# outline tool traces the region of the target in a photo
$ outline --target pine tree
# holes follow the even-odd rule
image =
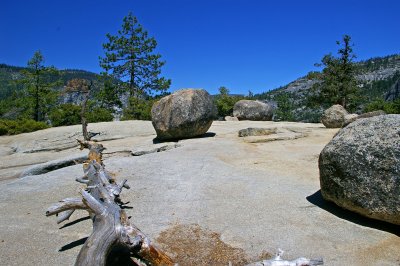
[[[132,97],[139,97],[145,94],[150,95],[153,93],[163,93],[169,88],[171,81],[159,76],[161,73],[161,67],[166,63],[161,60],[161,54],[154,53],[157,43],[153,37],[149,37],[147,32],[138,22],[137,18],[130,13],[123,20],[122,28],[119,30],[117,35],[106,34],[108,42],[102,45],[105,51],[105,57],[100,59],[100,64],[103,69],[108,72],[117,80],[121,80]]]
[[[353,52],[351,41],[351,37],[348,35],[343,35],[343,42],[337,41],[337,45],[342,45],[338,51],[339,57],[335,57],[331,54],[325,55],[322,60],[322,64],[315,64],[318,66],[325,66],[321,73],[316,73],[314,72],[312,76],[320,81],[313,86],[314,95],[312,96],[312,100],[322,104],[330,105],[335,104],[339,104],[346,108],[352,108],[357,98],[359,88],[357,85],[355,65],[353,61],[356,57]]]
[[[18,82],[23,85],[25,97],[24,102],[26,110],[32,117],[36,121],[44,121],[45,118],[50,108],[55,104],[58,94],[55,89],[55,87],[62,85],[58,79],[59,71],[53,67],[48,67],[44,66],[44,58],[40,51],[36,51],[33,56],[28,62],[28,68],[21,71],[22,77]]]

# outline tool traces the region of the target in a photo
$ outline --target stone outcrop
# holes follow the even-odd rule
[[[277,132],[277,128],[245,128],[247,129],[243,129],[239,130],[238,135],[239,137],[258,136],[264,136],[274,134],[278,133]]]
[[[338,105],[334,105],[326,110],[324,112],[321,118],[321,123],[323,123],[325,127],[330,128],[341,128],[345,120],[345,116],[349,114],[348,113],[344,107],[340,105],[336,104]]]
[[[386,94],[385,97],[385,101],[393,101],[399,98],[400,98],[400,80],[398,80],[391,88]]]
[[[162,140],[190,138],[202,135],[207,132],[216,116],[216,108],[210,95],[204,90],[194,89],[178,90],[174,93],[163,98],[154,104],[151,111],[152,117],[152,122],[157,134],[157,138]]]
[[[343,121],[342,127],[343,127],[355,121],[355,119],[356,121],[359,115],[354,113],[351,114],[348,114],[344,116],[344,123]]]
[[[359,115],[355,114],[351,114],[345,115],[343,125],[342,123],[342,127],[344,127],[353,122],[357,120],[357,119],[366,118],[382,115],[383,115],[387,114],[382,110],[376,110],[378,111],[374,111],[365,113]]]
[[[233,108],[233,115],[239,119],[240,120],[266,121],[268,121],[272,120],[273,114],[273,109],[269,104],[258,101],[246,100],[241,100],[237,102],[236,102]]]
[[[327,200],[331,201],[344,208],[368,217],[400,225],[400,115],[385,115],[357,120],[341,130],[322,151],[319,158],[320,179],[322,196]]]
[[[238,121],[240,120],[236,117],[229,116],[225,116],[224,119],[224,121]]]

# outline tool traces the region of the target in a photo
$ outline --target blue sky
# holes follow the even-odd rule
[[[106,40],[106,33],[115,34],[122,24],[122,19],[131,10],[150,35],[155,37],[158,42],[158,50],[167,62],[163,69],[163,76],[172,79],[171,91],[182,88],[203,88],[212,93],[217,93],[219,86],[227,86],[232,93],[263,92],[283,85],[315,69],[314,64],[320,61],[323,55],[337,50],[336,40],[340,40],[343,34],[350,34],[355,45],[354,50],[360,60],[372,57],[400,53],[400,24],[399,20],[400,0],[361,1],[341,0],[337,1],[321,0],[286,1],[250,0],[122,0],[115,1],[95,0],[11,0],[3,0],[0,6],[0,62],[24,67],[35,51],[40,49],[45,56],[46,64],[55,66],[61,69],[70,68],[101,72],[97,58],[103,54],[102,45]]]

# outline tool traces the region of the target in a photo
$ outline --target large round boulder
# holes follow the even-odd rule
[[[236,102],[233,108],[233,116],[238,118],[240,120],[266,121],[268,121],[272,120],[273,113],[273,109],[269,104],[258,101],[246,100],[241,100],[237,102]]]
[[[201,135],[207,132],[216,116],[216,108],[210,95],[205,90],[199,89],[187,89],[183,90],[180,90],[157,101],[153,106],[151,111],[153,128],[154,127],[157,134],[157,138],[162,140],[171,139],[178,139],[194,137]]]
[[[358,119],[339,131],[337,135],[330,141],[320,154],[319,161],[321,192],[324,199],[331,201],[344,208],[368,217],[400,225],[400,115],[384,115],[368,118]]]
[[[348,113],[344,107],[340,105],[337,104],[325,110],[321,118],[321,123],[323,123],[325,127],[330,128],[338,128],[342,127],[342,126],[345,121],[345,116],[349,114]]]

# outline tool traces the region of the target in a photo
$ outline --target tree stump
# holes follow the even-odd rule
[[[119,183],[105,170],[102,160],[102,152],[105,148],[101,144],[91,141],[78,141],[82,148],[89,148],[89,161],[83,165],[84,174],[83,177],[77,178],[76,181],[85,184],[86,188],[80,191],[81,197],[77,198],[67,198],[52,206],[46,211],[46,216],[58,215],[57,222],[58,223],[68,220],[75,210],[86,210],[89,214],[93,222],[93,231],[84,244],[79,253],[75,263],[76,266],[97,266],[106,265],[110,253],[117,248],[122,249],[129,252],[129,257],[131,261],[131,265],[175,265],[171,258],[153,244],[148,237],[143,234],[135,225],[131,224],[127,215],[123,208],[124,204],[120,198],[120,194],[123,188],[130,189],[125,180]]]

